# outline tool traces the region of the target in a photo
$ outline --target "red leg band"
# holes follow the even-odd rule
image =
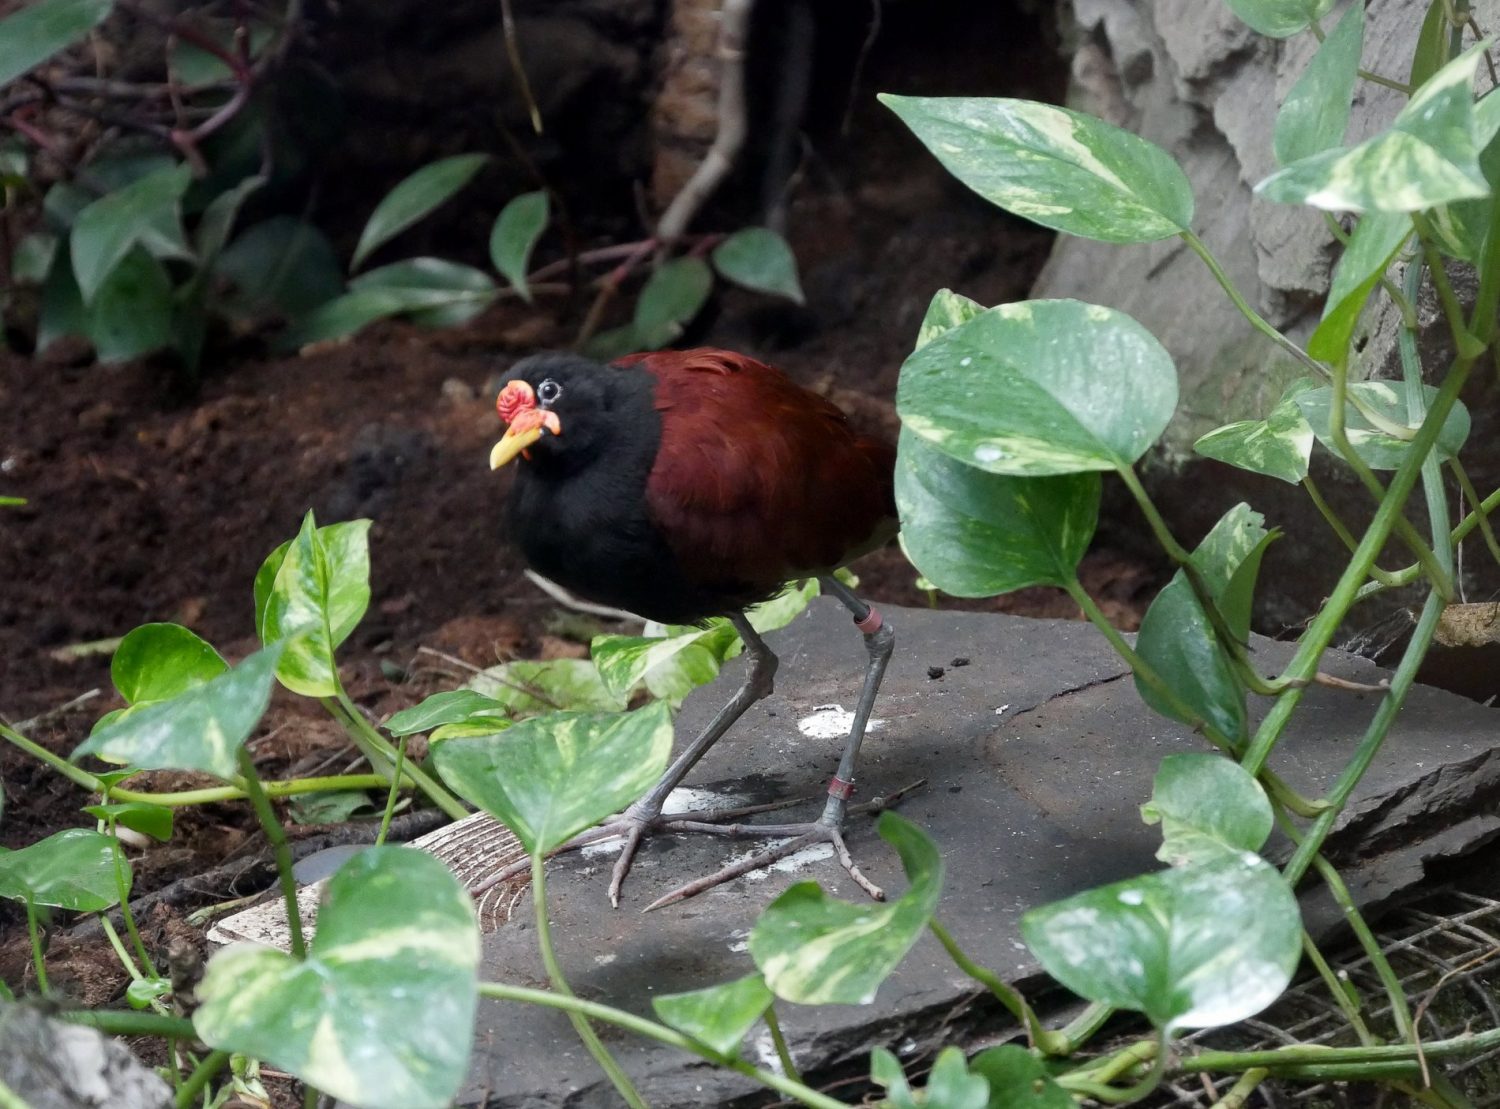
[[[855,621],[856,628],[865,635],[871,635],[878,631],[883,625],[883,619],[879,611],[872,604],[869,608],[867,616],[862,620]]]
[[[830,796],[846,801],[852,797],[855,791],[855,784],[835,776],[831,780],[827,791]]]

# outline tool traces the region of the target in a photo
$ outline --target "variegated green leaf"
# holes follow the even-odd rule
[[[1066,586],[1072,579],[1094,533],[1102,486],[1096,472],[1034,477],[993,474],[954,460],[906,428],[899,439],[895,486],[903,549],[915,567],[937,588],[956,596],[987,597],[1034,585]]]
[[[548,660],[519,660],[489,668],[473,677],[469,684],[470,688],[486,695],[495,707],[485,711],[491,715],[499,714],[517,717],[558,710],[619,712],[625,709],[628,698],[616,695],[604,681],[594,662],[588,659],[561,658]]]
[[[1269,37],[1285,38],[1302,32],[1333,8],[1335,0],[1226,0],[1231,10],[1254,30]]]
[[[402,736],[429,731],[440,726],[464,721],[476,714],[505,715],[507,709],[499,701],[470,689],[434,693],[417,705],[393,714],[382,726],[393,736]]]
[[[471,1048],[476,1003],[479,938],[471,900],[442,862],[422,852],[404,847],[377,847],[357,854],[330,880],[317,921],[317,932],[305,961],[253,943],[232,946],[214,955],[197,993],[201,1002],[192,1019],[198,1035],[212,1047],[261,1059],[340,1100],[367,1109],[446,1109],[464,1077]]]
[[[1169,422],[1177,402],[1177,377],[1171,358],[1156,339],[1132,318],[1116,310],[1071,300],[1040,300],[1001,305],[937,336],[905,360],[898,385],[897,407],[905,426],[960,462],[994,473],[1031,476],[1114,469],[1133,463],[1154,443]]]
[[[1164,757],[1155,776],[1151,801],[1141,806],[1142,819],[1149,824],[1161,823],[1164,840],[1156,858],[1176,867],[1206,860],[1224,852],[1259,851],[1272,831],[1274,820],[1270,803],[1258,782],[1235,762],[1217,754],[1184,753]]]
[[[296,538],[273,551],[257,572],[254,585],[257,630],[263,642],[288,640],[276,677],[293,692],[314,697],[335,696],[339,689],[333,651],[350,635],[365,613],[370,599],[368,535],[370,520],[356,520],[319,528],[309,511]]]
[[[1185,574],[1179,570],[1153,601],[1142,620],[1136,649],[1188,709],[1231,739],[1241,738],[1246,732],[1245,690]],[[1268,538],[1261,515],[1242,503],[1228,510],[1193,553],[1192,559],[1216,600],[1220,600],[1243,562],[1257,569]],[[1170,719],[1191,723],[1193,719],[1177,711],[1157,690],[1137,677],[1136,685],[1141,697],[1153,710]]]
[[[12,851],[0,851],[0,898],[85,912],[101,911],[119,903],[118,865],[127,895],[131,884],[131,868],[119,853],[117,840],[112,836],[86,829],[74,828],[56,833],[26,847]]]
[[[1276,119],[1273,144],[1277,160],[1284,166],[1341,144],[1349,122],[1364,33],[1364,4],[1353,4],[1321,45],[1307,68],[1289,92]]]
[[[966,322],[985,311],[984,306],[969,298],[943,288],[935,294],[919,328],[915,349],[919,349],[936,337]]]
[[[1409,441],[1391,436],[1372,425],[1355,406],[1354,400],[1389,422],[1416,430],[1422,421],[1411,417],[1404,391],[1399,384],[1385,381],[1367,381],[1349,385],[1351,401],[1345,405],[1345,433],[1350,446],[1371,469],[1388,470],[1398,468],[1410,447]],[[1298,395],[1297,402],[1319,442],[1334,451],[1331,430],[1332,388],[1323,387]],[[1434,449],[1440,460],[1456,457],[1470,433],[1470,416],[1462,402],[1456,402],[1439,433]],[[1424,386],[1426,401],[1423,411],[1430,407],[1437,390],[1430,386]]]
[[[501,734],[476,739],[446,738],[434,747],[434,760],[444,780],[461,795],[506,823],[531,854],[544,854],[641,797],[665,770],[674,738],[669,708],[658,701],[633,713],[553,713],[516,724]]]
[[[1085,999],[1140,1012],[1165,1031],[1227,1025],[1254,1015],[1280,996],[1289,983],[1301,955],[1301,921],[1295,897],[1280,872],[1250,852],[1225,852],[1207,861],[1126,880],[1032,910],[1021,918],[1021,931],[1028,946],[1051,976]]]
[[[1131,133],[1084,114],[1039,102],[997,98],[922,98],[881,94],[878,98],[902,120],[953,175],[991,203],[1042,225],[1082,237],[1120,243],[1153,241],[1189,230],[1193,213],[1193,194],[1184,172],[1164,150]]]
[[[1477,141],[1481,149],[1480,168],[1493,193],[1488,198],[1460,201],[1433,209],[1429,218],[1441,248],[1451,255],[1474,265],[1481,265],[1492,213],[1500,186],[1500,108],[1500,97],[1492,92],[1477,102],[1474,110]]]
[[[828,897],[816,882],[797,882],[764,911],[751,932],[749,950],[770,988],[779,997],[800,1004],[864,1004],[872,1001],[878,988],[927,927],[939,899],[945,866],[935,843],[917,826],[888,810],[879,817],[878,833],[899,852],[909,883],[907,892],[894,901],[883,904],[842,902]]]
[[[73,759],[89,754],[143,769],[199,770],[228,780],[236,774],[239,748],[265,712],[283,644],[278,642],[262,649],[223,674],[166,700],[137,707],[95,730],[73,753]]]
[[[1249,471],[1259,473],[1292,483],[1299,483],[1307,474],[1314,435],[1295,400],[1298,394],[1318,386],[1310,379],[1301,379],[1288,388],[1266,419],[1234,422],[1207,433],[1193,445],[1197,453]]]
[[[704,1044],[725,1059],[736,1058],[743,1038],[765,1013],[775,999],[760,974],[753,974],[734,981],[694,991],[660,996],[652,998],[652,1006],[658,1017],[666,1024]]]
[[[1489,188],[1478,163],[1479,148],[1473,116],[1472,81],[1483,43],[1450,62],[1415,93],[1387,131],[1353,147],[1324,151],[1290,165],[1256,185],[1256,192],[1273,201],[1304,204],[1327,210],[1411,212],[1460,199],[1489,196]]]
[[[1412,225],[1408,214],[1396,212],[1368,212],[1361,217],[1335,269],[1322,320],[1309,340],[1308,353],[1331,362],[1343,358],[1359,316],[1369,296],[1402,245],[1412,233]]]

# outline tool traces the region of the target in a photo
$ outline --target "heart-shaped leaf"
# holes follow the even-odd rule
[[[1335,0],[1225,0],[1239,18],[1261,34],[1277,38],[1289,37],[1305,30],[1334,7]]]
[[[119,853],[115,837],[91,830],[74,828],[58,832],[24,848],[0,853],[0,897],[84,912],[101,911],[119,903],[119,877],[128,893],[131,883],[131,869]]]
[[[877,905],[866,900],[855,904],[832,899],[814,882],[800,882],[790,887],[762,913],[751,933],[748,949],[769,986],[777,996],[799,1004],[864,1004],[872,1001],[880,984],[892,972],[927,927],[940,897],[944,868],[937,846],[920,828],[888,810],[878,820],[879,835],[898,850],[910,885],[906,893],[894,901]]]
[[[790,246],[782,236],[767,228],[751,227],[732,234],[714,249],[711,256],[713,265],[722,277],[750,290],[787,298],[798,304],[806,303],[798,278],[796,260]]]
[[[1190,228],[1194,201],[1186,175],[1164,150],[1133,134],[1088,115],[1040,102],[995,98],[920,98],[882,94],[877,98],[900,117],[950,173],[987,200],[1012,213],[1053,229],[1088,238],[1120,243],[1146,242],[1180,234]]]
[[[309,955],[300,961],[276,950],[253,944],[234,945],[213,956],[197,994],[202,1002],[192,1018],[197,1033],[209,1046],[262,1059],[341,1100],[369,1109],[445,1109],[463,1081],[471,1048],[477,992],[478,934],[471,900],[443,863],[422,852],[402,847],[376,847],[354,856],[330,879]]]
[[[1301,923],[1296,899],[1281,874],[1257,856],[1248,852],[1219,854],[1210,860],[1104,886],[1030,911],[1021,918],[1022,936],[1051,976],[1085,999],[1140,1012],[1165,1031],[1226,1025],[1251,1017],[1279,997],[1289,983],[1301,953]]]
[[[1500,194],[1500,117],[1500,97],[1492,92],[1477,102],[1474,109],[1476,141],[1481,150],[1479,161],[1481,170],[1492,191],[1490,197],[1458,201],[1433,209],[1428,216],[1439,246],[1449,254],[1477,266],[1482,264],[1486,241],[1491,224],[1491,214]]]
[[[1334,363],[1343,358],[1363,307],[1396,253],[1410,236],[1413,230],[1408,214],[1396,212],[1368,212],[1362,216],[1335,268],[1322,319],[1308,342],[1308,353]]]
[[[172,991],[171,979],[164,977],[134,978],[127,986],[125,995],[128,1004],[134,1009],[142,1010],[149,1007],[153,1001],[168,996]]]
[[[491,262],[529,304],[532,297],[527,281],[527,272],[534,247],[546,227],[549,216],[549,200],[544,190],[519,195],[505,205],[493,225],[489,245]]]
[[[994,473],[1033,476],[1115,469],[1133,463],[1155,442],[1171,418],[1177,403],[1177,376],[1169,354],[1149,332],[1123,312],[1070,300],[1040,300],[1001,305],[937,336],[908,357],[901,370],[896,403],[904,425],[959,461]]]
[[[1456,200],[1488,196],[1490,190],[1478,163],[1479,149],[1473,117],[1472,81],[1483,43],[1447,64],[1415,92],[1388,130],[1351,148],[1339,148],[1312,155],[1282,169],[1256,186],[1256,193],[1276,202],[1305,204],[1326,210],[1412,212]]]
[[[1135,648],[1187,707],[1230,739],[1242,738],[1246,730],[1245,690],[1185,574],[1179,570],[1153,601],[1142,621]],[[1260,514],[1241,503],[1227,511],[1191,556],[1215,599],[1220,600],[1241,565],[1253,558],[1256,569],[1269,537]],[[1186,723],[1195,722],[1174,709],[1162,695],[1138,677],[1135,683],[1142,699],[1161,715]],[[1237,637],[1246,633],[1234,627]]]
[[[969,1062],[970,1072],[984,1077],[989,1084],[990,1097],[987,1109],[1072,1109],[1076,1104],[1068,1093],[1053,1080],[1044,1062],[1026,1049],[1014,1044],[1007,1044],[983,1050]]]
[[[0,22],[0,86],[4,86],[64,48],[81,39],[111,11],[114,0],[40,0],[15,10]]]
[[[89,754],[142,769],[200,770],[228,780],[236,775],[239,747],[258,723],[268,704],[272,681],[284,644],[274,642],[218,677],[169,699],[135,708],[94,731],[71,755],[75,759]]]
[[[121,640],[111,661],[111,677],[116,688],[129,704],[169,699],[218,677],[230,668],[212,646],[184,626],[168,623],[151,623],[136,628]]]
[[[470,689],[434,693],[417,705],[393,714],[382,726],[395,737],[430,731],[439,726],[463,721],[478,713],[503,716],[507,709],[501,702]]]
[[[709,1047],[725,1060],[737,1057],[743,1038],[772,1004],[773,996],[760,974],[753,974],[734,981],[694,991],[660,996],[652,998],[652,1008],[663,1022]]]
[[[1410,447],[1410,441],[1391,436],[1373,426],[1351,402],[1345,405],[1345,431],[1350,447],[1372,469],[1389,470],[1398,468]],[[1411,417],[1404,390],[1395,383],[1383,381],[1364,381],[1347,386],[1354,400],[1392,423],[1416,430],[1422,421]],[[1333,451],[1330,421],[1333,397],[1331,387],[1321,387],[1299,395],[1297,402],[1319,442]],[[1466,407],[1456,401],[1438,436],[1434,450],[1440,461],[1457,456],[1469,434],[1470,420]],[[1437,390],[1430,386],[1424,386],[1426,401],[1423,411],[1430,407]]]
[[[1361,4],[1351,6],[1322,44],[1304,72],[1289,92],[1276,119],[1273,144],[1277,159],[1283,166],[1341,144],[1349,121],[1364,34],[1364,8]]]
[[[1063,586],[1072,581],[1095,529],[1102,485],[1096,472],[1027,478],[990,473],[954,460],[905,428],[900,434],[895,484],[902,545],[913,565],[938,588],[956,596],[985,597],[1039,584]]]
[[[658,349],[677,339],[706,302],[713,283],[713,275],[708,263],[699,258],[686,257],[667,262],[654,272],[643,288],[637,302],[632,323],[635,339],[641,349]]]
[[[884,1104],[896,1109],[986,1109],[993,1104],[989,1083],[984,1077],[970,1072],[963,1052],[958,1047],[949,1046],[940,1051],[929,1075],[927,1084],[920,1097],[913,1091],[895,1055],[883,1048],[876,1048],[871,1055],[871,1080],[887,1090]]]
[[[395,186],[379,203],[363,229],[350,266],[355,271],[371,252],[424,217],[459,191],[488,160],[488,154],[459,154],[438,160],[417,170]]]
[[[1162,823],[1163,843],[1156,857],[1174,867],[1204,861],[1224,852],[1259,851],[1271,833],[1274,820],[1271,806],[1262,788],[1248,772],[1226,757],[1201,752],[1165,756],[1156,774],[1151,801],[1141,807],[1142,818],[1147,824]]]
[[[532,855],[544,854],[641,797],[662,774],[670,757],[673,735],[670,710],[659,701],[635,712],[610,714],[555,713],[518,723],[501,734],[473,739],[447,738],[434,747],[434,760],[444,780],[463,797],[490,812],[508,826]]]
[[[169,807],[146,802],[131,801],[89,805],[82,810],[99,819],[112,818],[125,827],[163,842],[171,839],[174,820],[174,810]]]
[[[1238,421],[1213,430],[1202,437],[1193,446],[1197,453],[1249,471],[1259,473],[1292,483],[1300,483],[1307,474],[1314,435],[1294,398],[1301,393],[1317,387],[1311,379],[1301,379],[1288,387],[1270,414],[1263,420]]]
[[[340,688],[333,653],[361,621],[370,600],[368,532],[370,520],[356,520],[318,528],[312,512],[308,512],[296,538],[272,551],[257,573],[254,586],[257,631],[263,642],[289,640],[276,675],[292,692],[315,697],[335,696]]]
[[[85,303],[91,303],[107,278],[136,245],[150,240],[157,247],[182,244],[171,253],[189,257],[180,224],[181,199],[192,178],[188,165],[177,165],[155,171],[92,202],[77,215],[73,223],[70,245],[73,270]]]

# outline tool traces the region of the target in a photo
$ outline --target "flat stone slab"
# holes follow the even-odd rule
[[[1162,755],[1210,748],[1199,737],[1147,710],[1104,639],[1088,624],[921,610],[891,610],[898,643],[861,756],[858,801],[927,779],[898,809],[940,844],[948,871],[938,917],[973,957],[1015,982],[1040,984],[1041,974],[1019,938],[1018,919],[1027,908],[1155,868],[1160,832],[1138,816]],[[612,853],[566,857],[549,864],[553,934],[572,987],[582,996],[648,1014],[651,996],[713,985],[751,972],[747,935],[763,908],[793,882],[813,877],[834,895],[853,901],[864,896],[834,860],[817,861],[741,880],[646,916],[640,907],[756,845],[696,835],[647,841],[615,911],[605,896]],[[1365,904],[1386,898],[1421,878],[1424,861],[1477,846],[1500,826],[1491,800],[1500,784],[1495,711],[1441,691],[1418,687],[1328,846]],[[787,628],[767,638],[781,660],[776,693],[752,708],[688,778],[727,806],[806,795],[810,801],[771,820],[815,818],[842,739],[816,738],[834,708],[852,709],[865,661],[860,638],[837,603],[821,598]],[[993,1037],[1009,1021],[926,935],[867,1006],[778,1007],[799,1068],[815,1080],[867,1071],[867,1053],[877,1044],[914,1058],[983,1030]],[[614,1106],[619,1101],[559,1012],[485,1001],[478,1015],[476,1054],[460,1104],[491,1109]],[[1312,688],[1271,763],[1283,778],[1312,797],[1328,787],[1357,743],[1378,696]],[[732,1104],[758,1089],[744,1078],[601,1026],[601,1035],[656,1109]],[[526,906],[485,938],[483,977],[523,985],[546,984]],[[847,828],[850,849],[868,876],[896,896],[905,885],[898,859],[865,817]],[[678,721],[679,740],[692,734],[729,695],[744,669],[736,659],[717,682],[690,697]],[[1385,673],[1361,658],[1329,655],[1324,667],[1341,678],[1375,684]],[[1259,639],[1254,645],[1268,672],[1289,657],[1290,646]],[[1303,903],[1311,927],[1324,927],[1334,919],[1316,890]],[[762,1065],[776,1065],[764,1030],[746,1049]]]

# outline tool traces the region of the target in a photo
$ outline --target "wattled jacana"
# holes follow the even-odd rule
[[[840,836],[860,744],[895,638],[880,614],[831,575],[834,569],[887,541],[896,531],[893,485],[894,448],[886,441],[854,433],[840,409],[765,364],[739,354],[707,348],[631,355],[604,366],[571,354],[542,354],[520,361],[506,374],[496,407],[509,428],[490,454],[492,470],[520,458],[509,503],[508,530],[534,570],[581,597],[671,625],[728,616],[746,645],[750,670],[742,687],[674,761],[654,789],[617,818],[575,839],[568,848],[619,835],[625,841],[608,890],[614,905],[643,835],[656,830],[690,830],[793,838],[657,900],[653,908],[747,873],[816,842],[831,843],[849,874],[874,897],[883,896],[856,868]],[[813,576],[849,609],[864,637],[869,659],[865,679],[837,774],[830,783],[825,810],[815,823],[724,827],[661,813],[668,794],[750,705],[770,693],[778,660],[745,617],[743,610],[774,595],[786,581]]]

